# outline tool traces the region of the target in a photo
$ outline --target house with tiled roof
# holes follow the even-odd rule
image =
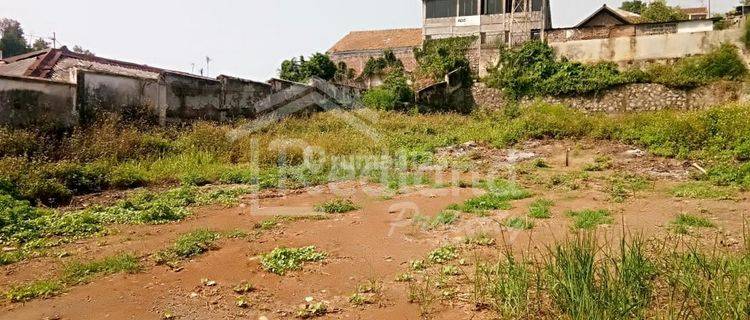
[[[423,41],[421,28],[408,28],[404,29],[375,30],[367,31],[355,31],[348,34],[331,47],[328,51],[329,56],[336,62],[342,62],[346,63],[348,67],[354,69],[356,74],[360,75],[364,69],[367,62],[370,58],[376,58],[381,56],[385,50],[390,50],[404,63],[404,68],[408,71],[413,71],[417,65],[413,53],[414,48],[420,47]]]
[[[691,8],[680,8],[680,11],[686,14],[687,15],[689,20],[701,20],[710,18],[710,13],[708,8],[706,7],[693,7]]]

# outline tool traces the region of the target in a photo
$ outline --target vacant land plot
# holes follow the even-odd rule
[[[387,113],[320,114],[252,132],[201,124],[185,135],[159,128],[149,133],[115,126],[105,130],[129,134],[148,150],[158,145],[161,151],[142,156],[113,151],[87,141],[87,133],[76,133],[59,148],[76,148],[76,158],[61,155],[61,150],[25,150],[16,132],[6,132],[5,144],[18,146],[1,159],[8,173],[0,201],[0,262],[1,319],[216,319],[284,319],[288,318],[413,319],[628,319],[651,318],[700,319],[747,319],[750,315],[750,257],[748,249],[746,170],[742,132],[750,132],[742,121],[726,115],[734,124],[715,120],[730,112],[745,113],[743,105],[678,115],[670,114],[616,117],[569,115],[554,106],[541,106],[518,114],[413,116]],[[44,195],[34,185],[61,185],[72,198],[61,203],[58,193]],[[656,129],[667,118],[684,133],[681,137]],[[707,131],[728,127],[734,128],[717,142]]]

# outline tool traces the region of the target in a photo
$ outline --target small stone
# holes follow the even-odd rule
[[[200,297],[199,296],[199,294],[195,292],[193,292],[188,296],[193,299]]]

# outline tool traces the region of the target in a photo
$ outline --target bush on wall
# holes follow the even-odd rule
[[[737,48],[730,44],[725,44],[706,55],[684,58],[672,65],[652,65],[643,70],[635,69],[620,71],[615,64],[605,62],[594,64],[585,64],[556,58],[553,49],[544,42],[529,42],[517,49],[502,50],[499,63],[485,80],[488,86],[503,90],[505,94],[514,99],[527,96],[563,96],[596,93],[621,84],[652,82],[679,88],[690,88],[723,79],[730,80],[739,80],[747,74],[747,70]]]

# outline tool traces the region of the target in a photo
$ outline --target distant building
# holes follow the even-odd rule
[[[514,45],[533,39],[541,39],[546,29],[551,28],[550,0],[423,0],[423,29],[424,39],[435,39],[460,36],[478,36],[482,44],[502,44]]]
[[[687,15],[689,20],[702,20],[710,18],[710,14],[708,8],[706,7],[697,7],[693,8],[680,8],[681,11]]]
[[[367,62],[371,58],[381,57],[385,50],[391,50],[403,62],[404,66],[407,71],[413,71],[416,66],[416,61],[414,57],[413,49],[422,46],[422,29],[416,28],[398,29],[365,31],[355,31],[348,34],[327,51],[334,62],[345,62],[349,68],[353,68],[357,76],[361,74]]]
[[[608,27],[622,25],[638,24],[641,20],[641,16],[631,12],[603,5],[602,7],[576,25],[575,28],[600,27]]]

